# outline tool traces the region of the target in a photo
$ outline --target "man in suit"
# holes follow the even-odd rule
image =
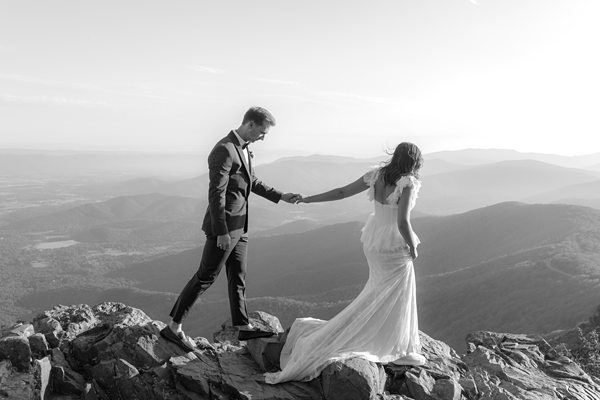
[[[226,267],[230,308],[233,325],[239,329],[238,336],[240,340],[269,336],[273,333],[259,330],[249,324],[245,295],[246,258],[248,239],[248,198],[251,191],[275,203],[281,200],[290,203],[294,203],[301,198],[298,194],[280,192],[264,184],[254,176],[251,158],[247,145],[264,138],[276,121],[269,111],[260,107],[252,107],[245,114],[239,128],[232,131],[215,145],[208,157],[209,173],[209,202],[202,227],[206,235],[206,240],[199,268],[189,281],[181,293],[170,313],[172,319],[169,325],[160,332],[162,336],[190,352],[195,346],[193,340],[186,336],[182,329],[182,322],[198,296],[211,286],[224,266]]]

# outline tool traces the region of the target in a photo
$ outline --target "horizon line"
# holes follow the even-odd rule
[[[75,154],[79,153],[90,154],[138,154],[157,155],[161,154],[170,155],[182,154],[193,155],[199,155],[208,154],[208,151],[202,151],[171,149],[160,149],[156,148],[139,150],[122,148],[118,149],[81,149],[68,147],[51,149],[39,147],[4,146],[0,145],[0,152],[9,152],[22,153],[41,152],[50,154],[65,153]],[[571,154],[565,154],[529,151],[524,151],[508,148],[484,147],[467,147],[458,149],[439,150],[426,153],[423,155],[428,155],[442,153],[455,153],[467,151],[504,151],[513,152],[521,154],[531,154],[571,158],[600,155],[600,151],[587,153]],[[359,157],[337,153],[310,152],[306,151],[298,151],[295,155],[291,154],[282,154],[281,158],[296,157],[327,156],[345,157],[359,159],[369,159],[382,156],[382,154],[374,154],[370,156],[363,157]],[[289,149],[268,150],[269,154],[278,151],[289,151]]]

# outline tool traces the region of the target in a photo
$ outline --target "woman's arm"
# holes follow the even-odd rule
[[[305,197],[298,202],[308,203],[323,202],[339,200],[344,198],[352,196],[365,190],[369,187],[364,181],[363,177],[361,177],[353,182],[343,187],[337,188],[326,192],[311,196]]]
[[[401,194],[398,205],[398,217],[397,221],[399,230],[403,238],[408,245],[413,259],[418,257],[416,241],[414,240],[412,226],[410,220],[410,200],[414,189],[410,186],[406,186]]]

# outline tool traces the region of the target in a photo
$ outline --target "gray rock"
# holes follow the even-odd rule
[[[38,358],[45,356],[49,352],[49,348],[48,344],[44,335],[40,333],[36,333],[28,337],[29,344],[32,354]]]
[[[342,361],[337,361],[330,364],[322,371],[321,377],[322,388],[325,400],[351,400],[376,399],[378,394],[384,392],[386,380],[386,375],[383,367],[377,365],[362,358],[357,357]]]
[[[549,344],[542,337],[527,335],[520,335],[486,332],[475,332],[466,337],[471,346],[471,351],[462,357],[469,369],[479,395],[483,398],[501,398],[526,400],[575,398],[590,400],[600,400],[600,386],[577,365],[565,357],[558,358]],[[570,393],[589,393],[585,396],[579,398]]]
[[[59,322],[55,319],[51,317],[45,316],[45,314],[41,314],[43,315],[37,317],[37,319],[34,319],[33,324],[35,331],[39,333],[46,334],[52,332],[61,332],[63,329]]]
[[[139,371],[132,365],[126,361],[121,359],[109,360],[101,362],[92,367],[90,371],[95,380],[104,388],[109,388],[114,385],[116,380],[132,378],[135,376],[139,375]]]
[[[93,308],[99,314],[94,316],[99,322],[95,327],[82,333],[71,342],[71,354],[74,364],[81,368],[87,365],[94,365],[102,361],[117,359],[122,359],[139,369],[148,369],[164,364],[171,356],[185,353],[178,346],[163,339],[158,332],[166,325],[159,321],[153,321],[140,310],[117,303],[103,303]]]
[[[263,371],[275,371],[280,369],[280,355],[286,339],[286,333],[281,333],[277,335],[269,338],[260,338],[247,341],[246,348],[259,367]]]
[[[133,365],[122,359],[103,361],[96,365],[91,370],[91,374],[99,385],[108,396],[112,399],[122,398],[123,399],[145,399],[154,398],[152,385],[148,385],[137,369]]]
[[[59,394],[66,394],[81,395],[84,390],[86,382],[82,375],[75,371],[74,371],[67,367],[53,365],[50,372],[49,383],[50,390],[54,393]]]
[[[36,397],[35,384],[35,379],[32,372],[21,372],[13,368],[9,360],[0,361],[0,397],[12,400],[29,400]]]
[[[55,366],[67,367],[70,368],[70,366],[66,359],[64,354],[63,353],[60,349],[52,349],[50,354],[51,354],[52,365]]]
[[[440,379],[436,380],[433,389],[432,396],[434,399],[445,400],[460,400],[462,395],[463,390],[460,384],[453,379]]]
[[[0,333],[1,338],[9,336],[19,336],[28,337],[35,333],[34,328],[32,324],[24,323],[17,323],[10,327],[3,329]]]
[[[443,342],[432,338],[420,331],[419,335],[422,347],[421,352],[427,359],[427,363],[424,367],[435,377],[444,378],[452,378],[456,381],[465,376],[468,369],[455,350]]]
[[[284,331],[278,318],[265,312],[259,311],[254,311],[249,313],[249,319],[251,324],[255,327],[264,331],[274,332],[274,334],[283,333]],[[221,325],[221,330],[215,333],[214,334],[214,340],[219,343],[227,343],[236,346],[240,346],[240,342],[238,339],[238,329],[232,326],[232,322],[230,318]]]
[[[47,319],[47,323],[54,324],[49,320],[53,319],[59,322],[60,327],[64,331],[68,339],[72,339],[81,333],[90,329],[101,322],[96,317],[91,307],[82,303],[81,305],[65,306],[62,305],[56,306],[51,310],[45,312],[39,315],[34,319],[33,324],[42,326],[46,324],[40,320]],[[40,332],[45,333],[42,327]]]
[[[60,345],[60,339],[58,335],[59,332],[55,331],[50,332],[46,333],[44,335],[48,344],[49,348],[58,348]]]
[[[434,378],[425,371],[421,369],[417,372],[419,373],[409,372],[406,373],[406,386],[408,390],[407,394],[416,400],[433,400],[436,398],[432,395],[434,388],[436,382]]]
[[[29,371],[31,366],[31,351],[28,339],[23,336],[8,336],[0,339],[0,360],[6,359],[10,360],[11,364],[20,371]]]
[[[34,361],[34,375],[36,384],[35,389],[37,394],[41,400],[48,398],[49,393],[48,386],[49,388],[50,375],[52,366],[49,356]]]
[[[322,400],[320,385],[316,379],[308,383],[296,382],[288,382],[276,385],[269,385],[264,382],[264,378],[256,363],[248,356],[237,351],[212,354],[206,352],[195,355],[191,353],[185,356],[171,358],[169,362],[174,371],[176,384],[181,393],[193,393],[201,398],[208,398],[267,400]]]

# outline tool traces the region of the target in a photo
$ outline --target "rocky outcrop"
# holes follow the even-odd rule
[[[287,336],[276,317],[260,312],[250,314],[253,323],[276,333],[275,337],[239,342],[230,323],[225,323],[215,335],[213,344],[204,338],[195,338],[199,350],[188,353],[160,337],[159,332],[165,326],[163,322],[153,320],[140,310],[118,303],[103,303],[96,306],[59,306],[40,315],[30,324],[18,324],[0,332],[0,399],[148,399],[174,400],[201,399],[300,399],[474,400],[479,399],[508,400],[516,399],[547,400],[557,399],[600,400],[600,381],[586,374],[576,363],[558,353],[541,337],[476,331],[467,337],[468,352],[461,356],[444,343],[421,333],[423,352],[429,362],[422,367],[383,365],[356,358],[330,364],[319,377],[310,382],[290,382],[277,385],[264,384],[263,371],[278,369],[279,354]]]

